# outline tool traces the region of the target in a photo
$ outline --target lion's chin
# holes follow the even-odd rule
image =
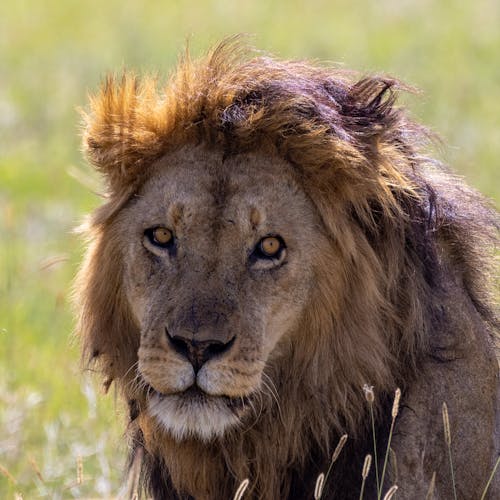
[[[240,418],[246,409],[245,398],[230,398],[226,396],[211,396],[196,388],[191,388],[184,392],[176,394],[161,394],[155,391],[148,399],[148,411],[173,438],[179,441],[191,438],[199,439],[206,442],[222,436],[228,429],[237,425],[241,422]]]

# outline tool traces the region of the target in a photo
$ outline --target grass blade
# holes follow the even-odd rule
[[[485,488],[481,496],[480,500],[484,500],[486,497],[487,492],[495,474],[498,467],[500,463],[500,456],[499,456],[496,461]]]
[[[367,383],[363,387],[365,397],[369,404],[371,422],[373,443],[374,460],[375,468],[376,479],[377,493],[378,497],[381,489],[379,482],[378,460],[377,455],[376,435],[375,428],[374,414],[373,409],[374,398],[373,386],[369,386]]]
[[[395,396],[391,413],[392,417],[389,435],[388,441],[385,454],[384,462],[380,484],[380,490],[378,490],[377,499],[380,500],[383,486],[389,454],[389,451],[391,447],[392,436],[394,428],[396,418],[398,414],[399,410],[399,405],[401,394],[400,388],[397,388],[395,392]]]
[[[442,409],[444,432],[445,441],[448,449],[449,460],[451,473],[452,484],[453,488],[454,500],[457,500],[456,485],[452,458],[451,447],[451,434],[449,420],[449,416],[447,406],[445,402],[443,402]]]
[[[428,491],[426,495],[425,500],[432,500],[434,493],[436,477],[436,472],[434,471],[431,479]]]

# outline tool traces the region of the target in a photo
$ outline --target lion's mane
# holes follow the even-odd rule
[[[230,498],[242,478],[250,477],[252,494],[271,499],[312,493],[314,481],[340,435],[346,432],[351,436],[351,459],[338,467],[340,478],[354,468],[353,483],[357,485],[363,454],[371,449],[366,435],[367,405],[362,389],[365,382],[376,387],[377,402],[382,408],[398,385],[405,392],[419,372],[420,361],[426,356],[441,356],[432,337],[449,318],[446,307],[449,275],[456,275],[490,333],[495,330],[489,291],[490,255],[487,251],[494,237],[494,215],[477,194],[422,153],[430,137],[424,129],[412,122],[395,102],[401,83],[386,77],[357,78],[354,74],[301,62],[280,62],[267,57],[249,57],[239,43],[227,40],[198,62],[185,56],[161,92],[155,78],[138,78],[130,73],[108,78],[97,95],[91,98],[91,110],[85,117],[84,147],[88,157],[107,180],[107,200],[88,221],[90,247],[75,286],[79,311],[78,329],[86,361],[97,362],[108,386],[114,380],[129,405],[134,449],[145,447],[144,473],[154,496],[170,499],[172,485],[180,491],[197,491],[209,498]],[[112,219],[149,176],[149,166],[168,152],[188,144],[202,144],[230,155],[248,151],[271,151],[286,159],[298,172],[304,189],[318,210],[340,262],[331,263],[332,255],[324,255],[316,290],[303,325],[304,333],[288,349],[286,363],[271,363],[267,371],[277,388],[280,406],[265,400],[260,419],[252,428],[207,445],[189,441],[177,443],[157,429],[142,412],[143,397],[132,383],[140,335],[125,301],[122,282],[123,262],[112,231]],[[379,407],[378,422],[382,425],[385,412]],[[154,451],[148,443],[157,443]]]

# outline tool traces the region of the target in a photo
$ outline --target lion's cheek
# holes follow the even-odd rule
[[[262,352],[265,360],[269,358],[282,338],[286,337],[287,333],[296,329],[297,323],[298,325],[302,309],[293,303],[285,302],[287,306],[285,309],[281,303],[268,315],[264,330],[265,332],[263,339]]]
[[[151,309],[150,303],[151,299],[148,295],[144,294],[141,286],[131,282],[130,278],[126,276],[124,282],[125,297],[126,297],[128,307],[134,321],[141,332],[148,326],[148,316],[147,312]]]

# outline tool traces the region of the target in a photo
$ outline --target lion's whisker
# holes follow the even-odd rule
[[[276,404],[278,411],[279,417],[282,424],[284,424],[284,420],[282,410],[277,392],[273,391],[272,387],[271,387],[267,381],[263,378],[261,381],[263,386],[263,390],[267,390],[267,393]],[[267,378],[270,383],[274,386],[271,379],[266,375]]]

